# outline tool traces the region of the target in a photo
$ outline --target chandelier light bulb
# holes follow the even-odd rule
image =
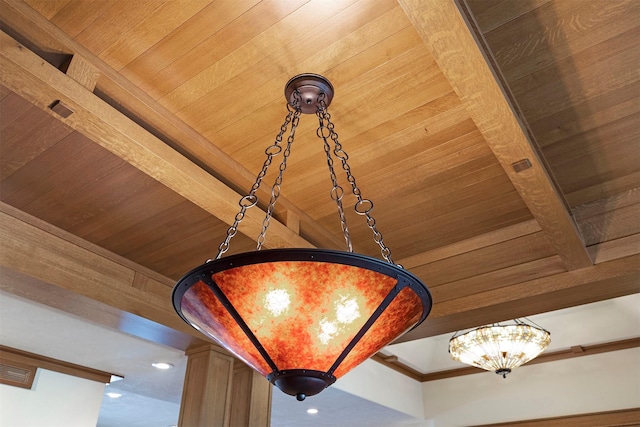
[[[514,325],[497,325],[480,327],[466,333],[452,337],[449,344],[449,352],[452,359],[466,364],[497,373],[505,378],[513,369],[526,363],[538,356],[550,345],[550,333],[543,329],[526,324],[517,319]]]

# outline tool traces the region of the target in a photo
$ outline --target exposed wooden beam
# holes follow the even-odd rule
[[[99,98],[85,87],[51,65],[3,32],[0,36],[0,80],[5,86],[56,117],[129,163],[215,216],[230,225],[239,209],[238,201],[242,196],[168,146],[159,139]],[[312,245],[280,222],[271,220],[269,238],[265,243],[265,247],[312,247]],[[260,233],[265,212],[256,207],[248,210],[238,230],[249,236],[256,236]],[[48,108],[56,102],[61,102],[74,112],[66,118],[62,118]]]
[[[0,249],[0,272],[3,279],[0,283],[0,289],[13,294],[37,300],[36,295],[44,283],[78,294],[125,312],[134,314],[199,339],[204,337],[180,319],[171,306],[171,281],[129,261],[108,252],[72,235],[18,211],[4,204],[0,204],[0,239],[3,243]],[[35,283],[36,289],[25,283],[25,279]],[[67,300],[69,306],[76,300]],[[54,300],[57,294],[49,294]],[[142,280],[145,286],[139,286]]]
[[[418,327],[399,338],[397,342],[403,342],[452,332],[488,324],[565,308],[640,292],[640,256],[637,252],[638,235],[635,235],[593,247],[603,259],[607,259],[607,251],[616,252],[619,247],[628,248],[632,254],[624,257],[606,261],[588,268],[560,273],[441,302],[434,304],[433,310],[428,319]]]
[[[421,381],[422,373],[408,366],[401,362],[396,358],[392,358],[381,353],[377,353],[370,357],[373,360],[408,377],[413,379],[417,381]]]
[[[513,422],[493,424],[484,424],[483,427],[582,427],[591,426],[608,427],[637,426],[640,421],[640,408],[627,409],[612,411],[547,418],[536,419]]]
[[[236,160],[224,152],[169,111],[141,89],[133,84],[99,58],[29,6],[24,1],[0,0],[0,28],[12,37],[60,68],[91,90],[102,99],[119,110],[129,118],[194,162],[235,191],[244,194],[254,183],[257,171],[249,171]],[[296,215],[304,225],[304,238],[319,246],[330,248],[342,248],[344,244],[340,237],[335,236],[320,225],[303,211],[281,195],[273,215],[281,221],[290,212]],[[270,199],[270,190],[262,186],[257,193],[261,205]],[[283,106],[283,116],[287,113]]]
[[[413,25],[433,55],[435,60],[449,81],[523,200],[569,270],[584,268],[592,264],[591,260],[562,194],[554,183],[554,179],[546,168],[544,160],[536,148],[536,144],[517,110],[517,106],[508,94],[509,90],[489,52],[465,7],[463,2],[458,2],[460,10],[452,0],[398,0]]]
[[[399,263],[405,268],[409,269],[475,250],[540,231],[540,227],[535,220],[532,220],[510,226],[472,238],[411,256],[400,260]]]
[[[112,373],[107,372],[40,355],[9,347],[0,345],[0,363],[7,364],[15,363],[34,366],[48,370],[57,372],[107,384],[111,382]]]

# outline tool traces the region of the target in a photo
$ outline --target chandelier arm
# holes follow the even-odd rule
[[[295,133],[298,126],[301,113],[300,109],[296,107],[291,123],[292,123],[290,133],[287,140],[287,145],[283,153],[283,157],[279,167],[279,172],[273,183],[271,190],[271,196],[265,216],[262,225],[262,229],[257,239],[257,246],[256,250],[261,250],[265,240],[266,234],[273,212],[276,203],[281,191],[281,186],[284,172],[287,166],[287,161],[291,152],[291,148],[295,138]]]
[[[328,111],[323,98],[319,98],[318,114],[324,119],[330,137],[334,143],[334,154],[341,160],[343,169],[352,188],[353,193],[357,199],[354,209],[357,214],[365,216],[367,225],[371,230],[373,234],[375,242],[380,246],[382,255],[385,260],[392,264],[397,265],[393,260],[391,254],[391,250],[385,245],[382,234],[378,231],[375,220],[371,214],[373,207],[373,202],[368,199],[364,199],[348,164],[348,155],[344,150],[338,139],[338,135],[334,129],[334,125],[331,121],[331,116]]]
[[[218,248],[218,252],[215,259],[220,259],[221,256],[228,251],[231,239],[237,234],[237,230],[240,223],[243,219],[247,209],[256,205],[258,201],[256,194],[264,177],[265,176],[274,156],[278,155],[282,150],[281,144],[283,136],[294,117],[296,110],[289,104],[287,104],[288,113],[281,127],[279,132],[276,136],[273,144],[265,149],[266,158],[264,162],[261,170],[258,174],[255,181],[247,195],[243,196],[239,202],[240,210],[236,215],[232,224],[227,230],[226,237],[220,244]]]
[[[336,202],[342,230],[348,252],[353,252],[352,240],[350,236],[342,202],[344,191],[338,182],[334,167],[334,162],[331,153],[331,147],[328,141],[330,133],[325,123],[324,117],[320,108],[316,112],[319,122],[319,126],[316,133],[319,138],[323,140],[323,144],[327,159],[327,163],[332,184],[330,196]],[[318,97],[318,99],[324,99],[324,95],[322,92]]]
[[[203,274],[200,278],[212,291],[221,303],[233,318],[251,342],[256,348],[265,361],[273,371],[277,371],[278,369],[276,365],[273,361],[260,342],[233,305],[213,280],[209,274]]]

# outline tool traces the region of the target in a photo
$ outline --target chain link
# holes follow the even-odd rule
[[[373,207],[373,202],[368,199],[364,199],[348,164],[348,155],[343,149],[338,139],[338,136],[331,121],[331,117],[326,107],[324,97],[320,96],[318,100],[319,105],[317,114],[321,122],[321,126],[317,132],[324,132],[320,136],[326,142],[326,131],[334,144],[333,154],[341,160],[342,167],[346,174],[347,180],[351,185],[353,194],[357,197],[357,201],[354,207],[357,214],[365,216],[367,226],[372,230],[375,242],[380,246],[382,255],[385,260],[390,263],[396,265],[392,259],[391,254],[391,250],[385,245],[382,234],[378,231],[375,220],[371,214]]]
[[[331,137],[332,133],[328,126],[330,124],[325,118],[326,109],[324,101],[324,93],[318,95],[319,107],[316,112],[319,122],[319,126],[316,133],[319,138],[323,140],[324,150],[326,154],[328,167],[332,184],[332,189],[330,195],[332,199],[336,202],[342,229],[348,252],[353,252],[352,240],[350,236],[342,202],[344,194],[343,188],[339,185],[334,168],[334,162],[331,153],[331,147],[328,140]]]
[[[237,234],[239,224],[243,219],[247,209],[256,205],[258,201],[256,193],[259,188],[261,183],[267,172],[268,168],[271,164],[274,156],[278,155],[283,150],[281,145],[284,134],[295,117],[299,117],[299,111],[287,103],[288,113],[275,139],[274,143],[265,149],[266,158],[264,162],[261,170],[257,176],[255,182],[252,186],[248,194],[242,197],[239,202],[240,210],[235,216],[233,224],[228,228],[225,240],[221,242],[218,248],[218,253],[215,259],[219,259],[222,255],[228,251],[231,239]]]
[[[284,171],[286,170],[287,162],[291,151],[291,147],[294,141],[295,133],[298,126],[301,110],[297,107],[293,115],[291,131],[288,137],[286,149],[284,151],[283,158],[279,167],[279,172],[272,186],[270,200],[262,226],[262,229],[257,240],[257,251],[261,250],[265,240],[265,236],[273,213],[274,208],[281,191],[281,187]],[[294,94],[296,101],[300,100],[300,95],[297,90]],[[297,101],[296,104],[299,105]]]
[[[334,144],[333,154],[340,159],[348,181],[357,200],[354,209],[357,214],[365,216],[367,225],[372,231],[375,241],[380,247],[383,258],[388,262],[395,265],[392,259],[390,249],[385,245],[382,234],[378,231],[375,220],[371,214],[373,203],[370,199],[364,199],[348,164],[348,156],[340,143],[329,113],[327,109],[323,92],[318,97],[318,109],[316,113],[319,121],[317,132],[318,137],[323,140],[330,176],[332,183],[331,198],[336,202],[343,232],[348,251],[353,252],[352,243],[349,232],[342,202],[344,191],[337,181],[329,138]],[[281,143],[290,123],[292,125],[277,176],[271,189],[271,196],[262,225],[262,229],[257,240],[257,250],[261,250],[275,205],[280,194],[283,176],[291,150],[301,113],[299,106],[301,101],[300,93],[296,90],[294,94],[294,104],[287,103],[288,113],[273,144],[265,149],[266,158],[263,164],[262,168],[248,194],[242,197],[238,203],[240,208],[234,219],[233,224],[228,228],[225,239],[219,246],[216,260],[229,250],[230,240],[237,234],[239,225],[244,218],[246,210],[256,205],[258,201],[256,193],[272,162],[274,157],[283,152]]]

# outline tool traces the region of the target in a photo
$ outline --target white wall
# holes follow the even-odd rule
[[[369,359],[355,368],[337,381],[332,387],[342,390],[360,397],[418,418],[422,419],[424,412],[422,397],[421,383]]]
[[[515,370],[505,379],[491,372],[423,383],[425,415],[433,427],[443,427],[504,422],[633,408],[640,406],[640,347],[619,351],[521,367]]]
[[[38,368],[31,390],[0,384],[0,426],[7,427],[87,427],[96,425],[104,391],[105,384]]]

